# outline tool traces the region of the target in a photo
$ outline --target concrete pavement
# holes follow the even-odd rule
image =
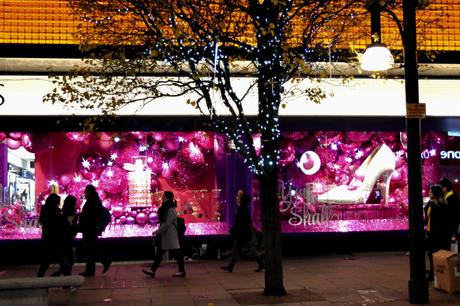
[[[264,273],[255,273],[256,263],[249,261],[238,262],[233,273],[222,271],[219,267],[227,262],[223,260],[199,260],[186,263],[187,276],[183,278],[174,278],[170,276],[178,270],[173,262],[164,263],[159,269],[155,278],[149,278],[142,274],[141,269],[148,266],[149,262],[115,262],[105,275],[101,274],[102,267],[98,266],[96,277],[86,278],[84,286],[76,290],[54,288],[49,290],[49,305],[150,305],[161,306],[165,305],[198,306],[267,305],[291,306],[306,305],[317,306],[340,305],[409,305],[408,300],[409,256],[401,252],[378,252],[374,253],[356,253],[352,256],[329,254],[295,258],[285,258],[284,263],[284,280],[288,295],[284,297],[266,297],[261,295],[264,285]],[[34,265],[25,266],[0,266],[0,278],[33,277],[38,267]],[[430,305],[460,305],[460,292],[453,295],[434,289],[431,282],[429,290],[430,296]],[[74,269],[74,274],[81,272],[84,266],[78,263]]]

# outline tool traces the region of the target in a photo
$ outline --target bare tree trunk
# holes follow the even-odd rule
[[[285,295],[286,293],[283,282],[282,248],[280,225],[280,219],[278,199],[277,182],[277,173],[275,168],[273,173],[269,173],[259,178],[260,186],[261,198],[260,200],[262,212],[262,223],[266,270],[265,271],[265,282],[264,295],[277,296]]]

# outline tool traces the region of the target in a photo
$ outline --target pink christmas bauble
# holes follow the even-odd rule
[[[80,172],[81,175],[85,178],[91,181],[96,180],[98,178],[98,174],[95,172],[85,169],[81,169]]]
[[[101,132],[96,134],[96,138],[99,142],[99,146],[104,150],[105,150],[109,149],[112,145],[113,143],[112,134],[104,132]]]
[[[134,161],[133,157],[139,156],[139,147],[136,142],[129,138],[128,138],[121,144],[113,145],[111,154],[115,154],[118,156],[117,157],[114,162],[118,165],[122,166],[126,163],[133,163]]]
[[[322,164],[333,163],[336,161],[338,153],[338,150],[336,149],[331,148],[331,146],[325,147],[327,146],[318,146],[314,151],[320,158]]]
[[[174,154],[178,149],[179,144],[177,138],[175,137],[168,137],[168,138],[164,140],[163,145],[163,147],[162,147],[165,152],[169,154]]]
[[[15,150],[21,147],[22,145],[21,140],[17,140],[10,138],[9,137],[6,141],[6,143],[8,147],[9,148],[13,150]]]
[[[136,131],[134,132],[130,132],[132,136],[133,135],[137,140],[144,140],[146,137],[146,133],[144,132]]]
[[[151,178],[150,189],[151,192],[157,192],[159,187],[159,183],[157,179],[153,178]]]
[[[368,140],[372,137],[374,133],[373,132],[369,132],[363,131],[356,132],[348,131],[350,132],[346,132],[347,137],[352,141],[357,142],[363,142]]]
[[[130,217],[126,217],[126,224],[130,225],[135,224],[135,219],[133,217],[129,216]]]
[[[402,185],[407,184],[407,179],[408,181],[407,174],[407,166],[405,165],[401,167],[394,170],[392,174],[391,180],[391,184],[398,184]]]
[[[148,151],[147,154],[147,165],[148,167],[155,176],[157,176],[161,175],[163,168],[163,164],[164,164],[166,160],[164,156],[158,151]]]
[[[103,190],[109,193],[119,193],[127,187],[127,183],[126,172],[118,166],[110,166],[101,171],[100,178],[100,185]]]
[[[346,154],[350,156],[354,154],[356,150],[360,147],[361,143],[359,142],[348,142],[344,143],[342,142],[338,144],[338,148],[345,154]]]
[[[91,183],[87,180],[80,177],[76,177],[78,178],[73,178],[73,179],[68,185],[66,188],[66,192],[67,194],[75,196],[77,199],[77,206],[81,206],[82,202],[81,196],[83,196],[86,185],[90,184]]]
[[[174,171],[167,166],[165,165],[162,170],[161,175],[162,177],[166,179],[170,179],[174,173]]]
[[[309,169],[310,169],[315,165],[315,161],[310,157],[309,157],[303,162],[302,167],[308,170]]]
[[[153,135],[152,136],[154,140],[158,142],[162,142],[165,138],[165,133],[159,132],[155,132],[151,134]]]
[[[201,150],[201,148],[192,142],[189,142],[182,151],[181,157],[182,156],[187,159],[187,160],[193,164],[198,165],[203,164],[204,162],[204,156]]]
[[[336,132],[328,131],[330,132],[325,132],[321,131],[323,132],[316,132],[315,134],[318,140],[321,145],[328,145],[336,143],[338,143],[342,138],[343,137],[342,132]]]
[[[33,144],[30,135],[26,133],[24,133],[21,138],[21,143],[24,148],[28,151],[32,153],[34,152],[33,148]]]
[[[159,218],[156,212],[151,212],[148,216],[148,222],[153,225],[159,223]]]
[[[9,134],[8,132],[8,137],[14,139],[14,140],[18,140],[21,139],[22,135],[22,133],[20,132],[10,132]]]
[[[5,139],[7,138],[6,134],[2,132],[0,132],[0,143]]]
[[[105,200],[107,196],[106,195],[105,191],[102,189],[97,189],[97,194],[98,192],[99,197],[101,200]]]
[[[135,218],[137,224],[141,225],[145,225],[147,223],[148,219],[147,215],[144,213],[142,212],[138,214],[137,215]]]
[[[177,157],[173,157],[175,158],[171,158],[168,162],[169,168],[171,171],[181,171],[182,164],[181,163]]]
[[[214,139],[212,135],[210,133],[202,131],[197,131],[199,132],[195,132],[193,137],[198,145],[202,147],[204,149],[209,150],[213,149],[214,145]]]
[[[68,175],[64,174],[59,177],[58,181],[60,185],[66,187],[72,182],[72,178]]]
[[[68,139],[75,142],[83,142],[89,139],[90,134],[89,133],[79,132],[67,132],[65,134],[67,138]]]
[[[111,208],[111,199],[101,199],[102,201],[103,206],[108,209],[110,210]]]
[[[116,218],[121,218],[119,217],[123,216],[124,211],[122,206],[112,206],[112,215]]]
[[[78,168],[81,174],[86,178],[90,180],[95,180],[99,175],[102,169],[105,167],[106,161],[98,152],[90,152],[84,154],[79,158],[78,163]]]
[[[287,132],[282,134],[283,137],[293,140],[299,140],[307,136],[308,134],[308,132]]]

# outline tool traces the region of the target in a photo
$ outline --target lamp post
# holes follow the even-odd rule
[[[425,274],[424,225],[423,221],[422,198],[422,172],[420,134],[421,125],[420,118],[412,118],[406,115],[407,150],[408,170],[408,190],[409,212],[410,252],[410,278],[408,283],[409,291],[409,302],[412,304],[422,304],[429,303],[428,285]],[[416,33],[416,0],[403,0],[403,21],[404,29],[403,34],[404,56],[405,84],[406,107],[419,103],[419,92],[417,62]]]
[[[419,93],[417,59],[416,22],[416,9],[419,4],[421,8],[428,4],[428,0],[403,0],[403,29],[399,20],[394,13],[389,12],[397,24],[403,38],[405,82],[406,122],[407,144],[408,176],[409,227],[410,241],[410,278],[408,283],[409,295],[409,302],[412,304],[424,304],[429,303],[429,298],[428,283],[426,279],[425,270],[424,231],[423,212],[422,205],[423,201],[422,194],[422,177],[421,146],[420,142],[421,134],[421,126],[420,117],[414,117],[409,114],[409,110],[419,105]],[[371,22],[377,23],[380,27],[380,20],[375,17],[376,12],[371,10],[376,8],[370,6],[371,16]],[[375,0],[371,0],[371,5],[378,5],[378,9],[384,9],[380,5],[380,1]],[[372,30],[374,35],[375,25],[373,25]],[[377,33],[381,33],[379,28]]]

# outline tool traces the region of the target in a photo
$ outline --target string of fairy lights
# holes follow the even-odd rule
[[[281,157],[276,145],[281,139],[280,125],[278,115],[283,89],[282,85],[287,79],[290,70],[295,70],[285,58],[295,57],[306,62],[310,61],[312,56],[321,57],[316,47],[307,47],[307,43],[302,45],[302,51],[286,55],[286,41],[285,34],[288,24],[288,17],[294,1],[288,1],[283,5],[276,5],[262,1],[249,1],[251,7],[247,13],[254,31],[257,43],[246,43],[239,40],[237,45],[241,52],[251,57],[259,74],[259,87],[262,86],[263,96],[259,96],[259,114],[256,127],[251,127],[242,107],[242,101],[234,91],[230,81],[229,63],[232,59],[231,51],[226,51],[226,45],[235,46],[234,37],[229,37],[221,34],[220,30],[210,26],[208,31],[200,31],[198,21],[185,10],[171,4],[160,13],[150,11],[157,8],[154,4],[149,7],[144,7],[136,2],[131,2],[132,8],[124,2],[117,1],[106,5],[97,6],[87,14],[83,15],[83,20],[98,29],[108,26],[117,29],[116,23],[131,14],[146,17],[141,19],[145,24],[145,46],[141,55],[148,60],[160,58],[174,68],[180,75],[184,75],[193,80],[197,86],[193,89],[206,104],[209,118],[214,129],[224,133],[244,159],[251,171],[257,175],[263,175],[274,169]],[[219,116],[215,107],[215,91],[232,114],[232,120]],[[257,155],[252,137],[257,134],[261,137],[260,155]],[[199,69],[203,63],[207,65],[210,75],[207,79],[203,79]],[[97,9],[103,10],[98,14]]]

